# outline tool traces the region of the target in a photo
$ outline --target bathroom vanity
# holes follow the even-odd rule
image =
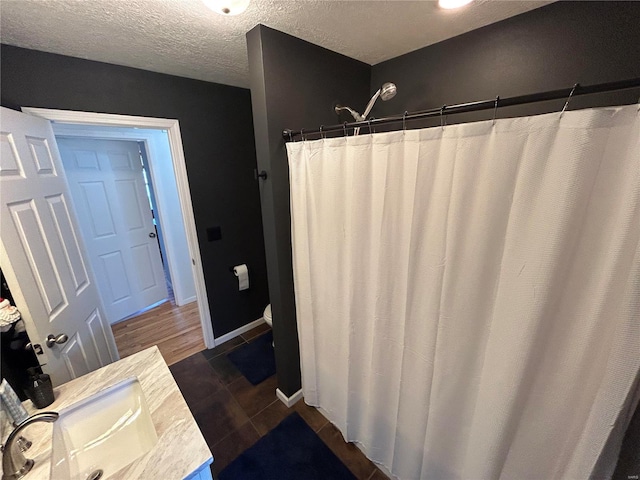
[[[54,403],[42,410],[36,410],[29,400],[23,403],[30,415],[43,411],[59,412],[61,417],[54,423],[35,423],[21,433],[34,444],[24,455],[36,461],[33,468],[24,478],[28,480],[41,480],[63,478],[84,480],[93,473],[103,470],[102,478],[179,480],[183,479],[208,480],[212,479],[209,466],[214,459],[158,348],[154,346],[64,384],[54,389],[56,399]],[[2,437],[3,442],[10,432],[5,427]]]

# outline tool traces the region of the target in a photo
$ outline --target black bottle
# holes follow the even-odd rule
[[[29,384],[25,390],[28,396],[36,408],[41,409],[53,403],[54,399],[53,386],[49,375],[37,372],[38,367],[32,367],[27,369],[30,379]]]

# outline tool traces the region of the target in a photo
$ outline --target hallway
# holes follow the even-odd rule
[[[205,349],[199,315],[197,301],[180,307],[176,306],[171,290],[170,297],[167,301],[158,306],[139,315],[117,323],[111,326],[121,359],[154,345],[158,346],[167,364],[172,365],[188,357]]]

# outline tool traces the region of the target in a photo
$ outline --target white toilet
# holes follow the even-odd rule
[[[270,327],[272,327],[272,315],[271,306],[269,303],[265,309],[263,313],[263,317],[265,321],[269,326]]]
[[[272,328],[272,315],[271,306],[269,303],[265,309],[263,313],[263,317],[266,323]],[[274,346],[274,344],[272,341],[272,346]]]

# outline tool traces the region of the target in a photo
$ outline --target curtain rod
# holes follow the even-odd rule
[[[282,134],[285,141],[292,141],[294,137],[318,134],[322,135],[329,132],[342,131],[346,134],[346,130],[362,127],[374,127],[379,125],[403,122],[433,117],[470,112],[551,100],[564,99],[568,100],[573,96],[601,93],[640,87],[640,77],[626,80],[585,86],[577,84],[568,88],[506,98],[497,97],[492,99],[444,106],[427,110],[412,112],[405,112],[404,114],[362,121],[325,126],[312,130],[303,129],[296,131],[285,129]]]

